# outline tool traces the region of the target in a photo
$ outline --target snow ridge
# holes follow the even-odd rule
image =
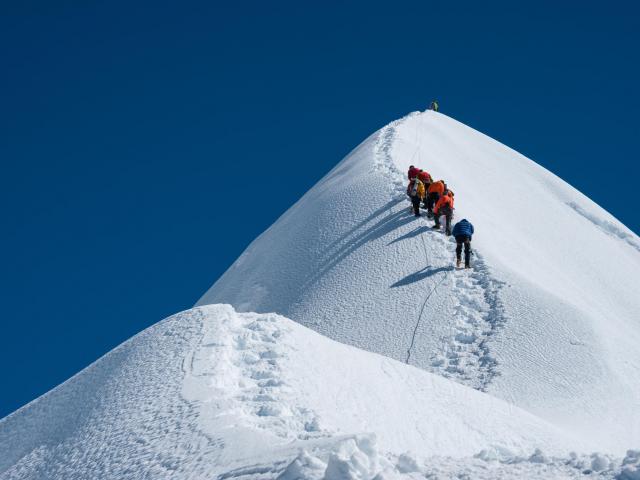
[[[494,278],[482,256],[475,252],[474,269],[470,272],[458,272],[450,265],[455,255],[455,242],[439,233],[430,231],[427,225],[413,232],[420,236],[425,256],[425,266],[435,262],[440,266],[427,272],[429,276],[438,274],[442,277],[427,291],[418,315],[407,352],[405,363],[410,364],[417,333],[424,320],[426,308],[430,299],[440,286],[444,284],[453,292],[455,310],[452,321],[454,328],[450,335],[441,337],[441,349],[431,355],[428,370],[485,392],[494,377],[499,375],[498,362],[490,352],[490,339],[506,322],[504,308],[498,292],[505,283]],[[397,202],[406,198],[404,176],[397,166],[392,153],[398,127],[411,118],[420,116],[421,112],[414,112],[399,120],[392,122],[381,130],[376,143],[374,165],[377,170],[382,172],[393,184],[397,193]],[[409,163],[413,164],[421,147],[421,124],[415,130],[415,147]],[[404,280],[411,283],[421,276],[419,271],[418,276]],[[429,237],[430,249],[426,242],[425,237]],[[396,287],[405,284],[401,281],[396,283]],[[451,273],[455,279],[448,279]],[[451,184],[456,184],[453,177]],[[420,219],[423,224],[427,221]]]
[[[392,153],[394,142],[396,138],[396,131],[397,127],[404,123],[407,119],[419,113],[417,111],[402,118],[392,122],[384,127],[380,130],[374,147],[374,170],[380,172],[390,180],[400,195],[404,193],[404,176],[398,168],[393,160]]]
[[[585,210],[575,202],[567,202],[567,205],[577,212],[579,214],[594,224],[606,234],[620,239],[635,249],[640,252],[640,246],[635,239],[637,238],[635,235],[625,232],[610,221],[603,220]]]
[[[228,310],[221,310],[223,320],[217,323],[209,322],[204,325],[200,347],[194,350],[196,356],[188,362],[184,392],[187,399],[198,401],[203,400],[198,393],[208,391],[207,396],[213,392],[231,410],[238,414],[246,426],[263,430],[285,439],[307,439],[325,435],[319,429],[317,416],[308,409],[297,405],[293,399],[294,393],[283,378],[281,359],[290,355],[290,343],[285,341],[288,331],[274,315],[252,316],[232,313]]]
[[[327,245],[324,249],[317,253],[318,259],[318,264],[315,270],[308,275],[303,282],[303,290],[310,288],[337,265],[361,247],[375,239],[388,233],[407,221],[406,216],[392,211],[393,207],[404,200],[404,177],[393,161],[392,153],[397,127],[419,112],[414,112],[383,127],[376,135],[373,147],[373,161],[372,170],[380,174],[392,184],[392,197],[387,203]]]

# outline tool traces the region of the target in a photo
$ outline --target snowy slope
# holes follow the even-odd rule
[[[387,126],[366,140],[264,233],[243,254],[200,300],[198,307],[165,320],[129,340],[57,388],[0,421],[0,479],[105,478],[283,479],[486,478],[640,478],[640,450],[640,429],[640,323],[638,314],[640,239],[604,211],[549,172],[501,144],[445,116],[428,112],[412,114]],[[456,194],[457,218],[468,217],[475,225],[473,270],[452,269],[454,244],[425,219],[411,216],[404,193],[404,172],[411,163],[427,168],[436,178],[445,178]]]
[[[254,242],[197,304],[230,303],[241,311],[277,312],[334,339],[432,371],[505,400],[574,433],[596,442],[600,449],[620,454],[640,442],[640,285],[640,239],[601,208],[548,171],[496,141],[439,113],[414,113],[378,131],[358,147]],[[452,270],[454,243],[431,228],[432,222],[411,217],[404,192],[404,174],[413,163],[444,179],[456,193],[456,217],[468,217],[476,226],[474,271],[466,272]]]
[[[621,472],[621,460],[601,455],[568,457],[569,449],[585,450],[588,445],[526,412],[490,396],[394,360],[337,343],[283,317],[272,314],[237,314],[229,305],[202,307],[176,315],[137,335],[59,387],[0,421],[0,478],[81,478],[277,478],[372,478],[381,471],[393,476],[418,472],[440,472],[440,476],[469,472],[476,478],[495,478],[507,473],[510,478],[550,474],[570,478],[580,476],[583,469],[595,467],[609,478]],[[625,468],[633,473],[640,459],[640,452],[629,452]],[[549,455],[564,455],[562,461]]]

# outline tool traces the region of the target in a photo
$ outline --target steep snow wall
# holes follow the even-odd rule
[[[230,303],[242,311],[277,312],[334,339],[429,370],[504,399],[575,432],[597,440],[603,449],[620,452],[640,441],[640,322],[637,313],[640,309],[640,239],[610,215],[553,174],[500,143],[439,113],[414,113],[370,136],[247,248],[245,252],[197,303]],[[412,217],[404,192],[404,172],[411,163],[426,169],[436,178],[444,178],[456,194],[456,218],[468,217],[476,226],[474,269],[470,273],[452,269],[454,242],[431,229],[431,221]]]

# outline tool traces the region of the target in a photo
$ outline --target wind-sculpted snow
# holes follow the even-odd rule
[[[379,475],[405,476],[464,472],[486,476],[493,471],[512,479],[528,471],[573,472],[578,467],[562,464],[559,459],[570,461],[569,450],[588,451],[589,445],[522,410],[490,396],[397,361],[334,342],[294,322],[274,314],[236,313],[229,305],[214,305],[187,311],[166,320],[136,336],[53,391],[0,421],[1,479],[63,478],[68,479],[210,478],[321,479],[371,479]],[[612,476],[622,471],[622,458],[603,456],[597,465]],[[631,451],[625,465],[630,471],[638,466],[638,457]],[[585,453],[573,459],[592,469]]]
[[[242,310],[280,313],[331,338],[408,363],[494,395],[600,443],[604,450],[620,453],[640,443],[640,304],[640,255],[638,238],[602,209],[548,171],[496,141],[439,113],[414,113],[387,126],[361,144],[263,234],[243,254],[200,300],[199,305],[223,302]],[[466,217],[475,225],[473,271],[454,270],[454,241],[431,229],[432,221],[412,216],[404,191],[406,171],[411,163],[427,170],[437,179],[444,178],[456,195],[456,220]]]
[[[199,431],[197,409],[181,397],[182,361],[195,346],[201,328],[202,316],[200,310],[176,315],[129,340],[60,386],[0,421],[0,479],[61,479],[138,478],[166,478],[191,472],[204,472],[210,466],[200,463],[198,456],[211,449],[209,439]],[[186,456],[192,456],[192,463],[186,467],[181,460]]]
[[[624,241],[636,250],[640,252],[640,243],[639,243],[636,235],[626,229],[624,229],[610,221],[604,220],[592,213],[588,212],[575,202],[568,202],[567,205],[598,227],[607,234],[618,238]]]

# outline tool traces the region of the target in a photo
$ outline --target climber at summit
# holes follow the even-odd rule
[[[414,215],[417,217],[421,216],[420,211],[420,202],[424,199],[425,195],[425,187],[422,181],[416,176],[410,180],[407,189],[407,194],[410,198],[412,203]]]
[[[445,216],[445,234],[450,237],[451,233],[451,224],[454,208],[453,192],[448,191],[447,194],[442,195],[438,201],[433,211],[435,224],[432,228],[435,229],[440,229],[440,216]]]
[[[429,111],[430,110],[437,112],[439,111],[439,105],[437,101],[438,100],[433,100],[430,105],[429,107]]]
[[[460,267],[461,261],[462,247],[464,243],[465,255],[465,268],[470,268],[471,245],[471,241],[474,230],[473,226],[467,219],[463,219],[456,223],[452,232],[456,240],[456,267]]]

